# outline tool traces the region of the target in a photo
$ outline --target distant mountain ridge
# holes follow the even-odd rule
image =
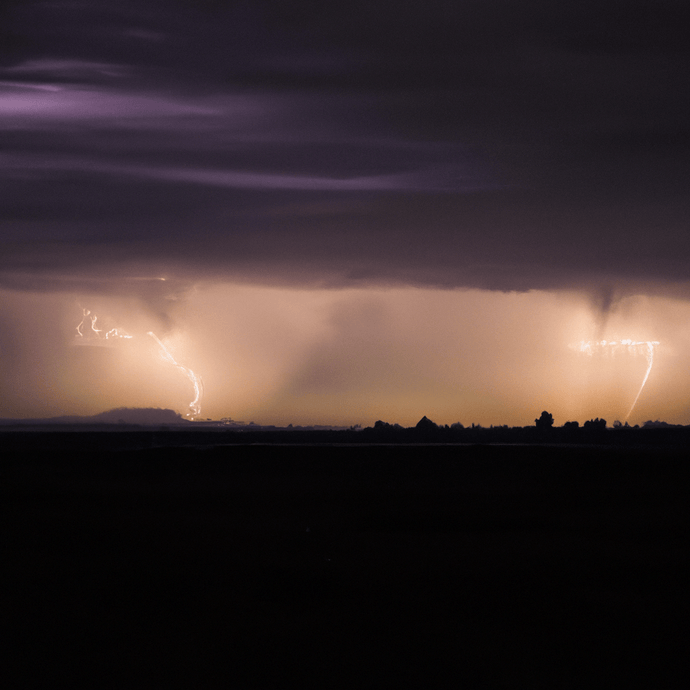
[[[152,408],[133,408],[121,407],[102,412],[95,415],[87,416],[74,415],[45,418],[19,419],[0,419],[0,424],[5,425],[67,424],[121,424],[151,426],[155,425],[186,424],[191,423],[172,409]]]

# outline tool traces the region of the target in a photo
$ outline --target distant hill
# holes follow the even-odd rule
[[[45,418],[23,419],[0,419],[0,425],[88,424],[120,424],[150,426],[189,424],[189,421],[173,410],[157,408],[129,408],[123,407],[110,410],[91,416],[79,416],[75,415]]]

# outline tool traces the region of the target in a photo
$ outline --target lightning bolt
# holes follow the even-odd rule
[[[90,317],[91,321],[91,328],[94,333],[96,333],[96,336],[100,338],[100,334],[102,333],[102,330],[96,328],[97,315],[96,317],[95,315]]]
[[[97,316],[92,314],[88,309],[82,308],[82,319],[76,328],[77,334],[76,339],[85,339],[86,343],[95,344],[95,341],[118,339],[130,339],[134,337],[119,328],[112,328],[106,332],[96,327]],[[169,351],[157,336],[152,332],[146,333],[153,338],[159,347],[163,359],[177,368],[191,381],[194,389],[194,398],[189,405],[189,411],[186,416],[193,419],[202,413],[200,403],[203,392],[203,385],[200,377],[196,375],[193,371],[177,362]],[[83,329],[87,318],[91,323],[91,327],[86,336]]]
[[[634,341],[630,339],[623,339],[618,341],[583,341],[570,347],[578,351],[591,356],[596,352],[610,352],[614,354],[622,350],[626,351],[632,354],[644,354],[647,360],[647,369],[641,385],[639,389],[636,397],[624,421],[628,419],[632,413],[636,405],[648,379],[652,369],[654,361],[655,346],[660,345],[659,341]]]
[[[82,315],[82,319],[81,321],[76,328],[79,337],[84,337],[82,330],[83,325],[86,318],[86,317],[90,315],[90,311],[86,309],[82,309],[83,314]]]
[[[87,331],[88,335],[87,340],[96,340],[121,338],[130,339],[134,337],[122,330],[117,328],[112,328],[103,335],[103,330],[96,328],[97,316],[91,314],[90,310],[84,308],[82,311],[82,319],[76,328],[77,333],[79,338],[85,338],[83,330],[84,324],[88,317],[91,323],[90,331]]]
[[[637,395],[624,421],[627,421],[634,409],[650,374],[653,365],[654,357],[654,345],[659,343],[655,341],[645,342],[647,347],[646,354],[648,365],[646,373]]]
[[[188,415],[192,420],[201,413],[200,401],[202,394],[202,383],[200,378],[190,369],[178,363],[162,342],[153,332],[149,331],[147,334],[153,338],[161,349],[161,354],[164,359],[176,367],[186,375],[192,383],[194,388],[195,396],[194,400],[189,405],[189,411]]]

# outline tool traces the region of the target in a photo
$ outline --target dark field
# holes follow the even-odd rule
[[[432,445],[383,446],[251,445],[140,448],[137,434],[6,434],[1,434],[3,648],[11,653],[6,687],[90,685],[99,688],[161,687],[296,688],[462,687],[655,688],[685,687],[690,605],[688,546],[690,470],[685,450],[548,446]]]

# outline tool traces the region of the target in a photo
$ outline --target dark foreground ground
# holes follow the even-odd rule
[[[100,688],[330,688],[431,687],[666,688],[687,686],[688,616],[690,610],[688,541],[690,468],[685,450],[538,446],[300,446],[248,445],[114,449],[108,435],[56,445],[27,434],[1,437],[2,563],[3,649],[12,661],[2,667],[3,687],[89,686]]]

